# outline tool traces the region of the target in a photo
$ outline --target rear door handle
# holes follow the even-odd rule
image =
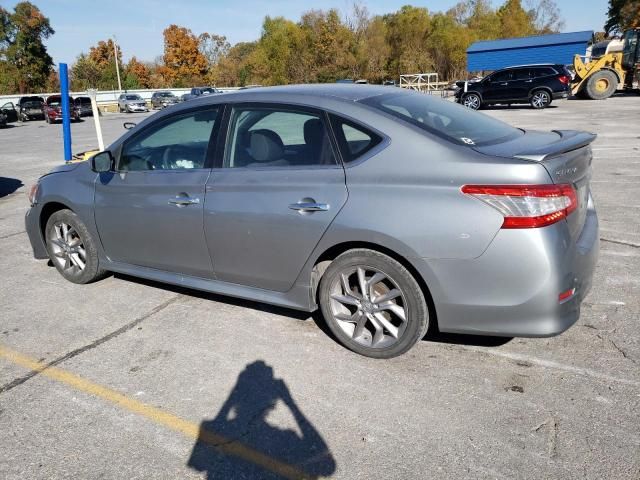
[[[288,208],[301,212],[309,212],[324,211],[328,211],[331,206],[325,203],[305,202],[297,202],[299,203],[290,204]]]
[[[525,83],[532,83],[532,80],[525,80]]]
[[[189,205],[198,204],[199,204],[200,200],[199,198],[193,198],[181,196],[176,196],[176,197],[168,200],[169,205],[174,205],[178,207],[184,207]]]
[[[507,86],[508,84],[508,82],[504,82],[504,83],[499,84],[502,86]]]

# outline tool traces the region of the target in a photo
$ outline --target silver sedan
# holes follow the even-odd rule
[[[148,117],[88,162],[62,165],[40,179],[32,189],[26,223],[35,258],[50,259],[64,278],[76,283],[89,283],[112,271],[306,311],[320,310],[335,339],[351,350],[374,358],[389,358],[406,352],[432,328],[445,332],[511,336],[551,336],[563,332],[579,318],[581,302],[589,290],[598,254],[598,222],[590,191],[592,134],[576,131],[523,131],[456,104],[405,90],[336,84],[259,88],[193,100]]]

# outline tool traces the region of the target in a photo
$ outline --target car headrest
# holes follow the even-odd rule
[[[257,162],[271,162],[277,160],[282,159],[284,155],[284,146],[282,140],[278,134],[270,130],[264,129],[251,131],[250,146],[251,157]]]
[[[320,119],[313,118],[308,120],[304,124],[304,139],[306,144],[312,146],[317,146],[321,144],[323,139],[324,131],[324,127]]]

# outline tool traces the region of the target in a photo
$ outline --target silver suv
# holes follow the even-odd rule
[[[147,112],[148,108],[145,100],[141,96],[137,94],[132,94],[126,93],[120,95],[118,99],[118,104],[119,112],[124,112],[128,113],[137,112]]]

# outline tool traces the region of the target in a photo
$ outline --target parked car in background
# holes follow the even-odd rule
[[[0,107],[0,126],[5,127],[8,123],[12,122],[16,122],[18,119],[18,112],[15,106],[12,102],[8,102]]]
[[[42,107],[44,103],[44,99],[39,96],[27,96],[25,97],[21,97],[18,103],[18,111],[19,119],[24,122],[31,120],[44,120],[44,115]]]
[[[180,100],[172,92],[168,91],[161,91],[152,93],[151,102],[151,109],[161,109],[174,104],[179,103]]]
[[[74,104],[79,113],[80,117],[89,116],[93,116],[93,112],[90,97],[86,96],[81,96],[74,99]]]
[[[571,74],[564,65],[545,64],[543,65],[526,65],[506,68],[496,71],[480,80],[467,82],[461,81],[456,83],[458,89],[455,94],[456,101],[471,109],[477,110],[484,105],[528,103],[535,109],[541,109],[550,105],[554,99],[568,98],[570,91]]]
[[[118,107],[120,112],[132,113],[133,112],[147,112],[148,108],[146,102],[140,95],[136,94],[125,93],[120,95],[118,99]]]
[[[62,121],[62,99],[61,95],[50,95],[45,101],[42,108],[46,123],[53,123],[57,121]],[[79,113],[74,104],[73,98],[69,97],[70,117],[71,121],[79,121],[80,117]]]
[[[222,91],[214,87],[193,87],[189,93],[182,95],[182,101],[186,101],[203,96],[217,94],[222,93]]]
[[[404,89],[379,86],[323,84],[260,88],[209,97],[161,111],[132,129],[89,161],[58,166],[32,189],[25,226],[36,258],[48,258],[64,278],[77,284],[90,283],[111,271],[306,311],[320,309],[331,332],[347,348],[370,357],[387,358],[403,354],[424,336],[430,324],[443,332],[540,337],[558,335],[579,319],[581,302],[589,290],[598,254],[598,219],[590,191],[593,134],[571,130],[537,131],[519,129],[451,102]],[[68,301],[82,301],[82,295],[70,295]]]

